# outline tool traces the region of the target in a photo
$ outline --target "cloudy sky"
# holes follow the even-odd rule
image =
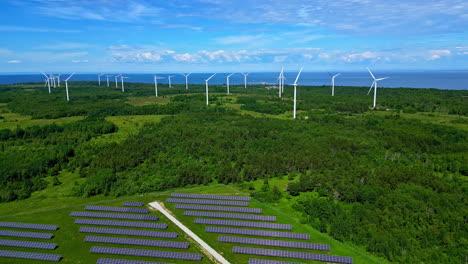
[[[317,0],[313,1],[299,0],[75,0],[1,0],[0,5],[0,72],[35,72],[42,71],[65,72],[212,72],[235,71],[276,71],[283,66],[287,69],[294,70],[302,66],[309,71],[346,70],[361,70],[367,66],[382,70],[412,70],[468,69],[468,2],[464,0]]]

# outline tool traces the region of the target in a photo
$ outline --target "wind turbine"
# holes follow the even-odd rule
[[[52,74],[48,74],[50,75],[50,80],[52,80],[52,84],[53,88],[56,88],[55,78]]]
[[[130,77],[125,77],[120,74],[121,80],[121,84],[122,92],[125,92],[124,87],[124,78],[128,78]]]
[[[300,71],[299,72],[293,85],[294,87],[294,102],[293,117],[295,120],[296,116],[296,106],[297,90],[297,82],[301,73],[303,68],[301,67]]]
[[[171,88],[171,78],[175,76],[169,76],[167,77],[168,79],[169,88]]]
[[[117,89],[118,87],[118,79],[117,81],[118,77],[122,77],[122,75],[120,74],[115,76],[114,75],[115,81],[115,85]]]
[[[46,78],[46,84],[48,87],[48,92],[51,93],[51,85],[49,79],[49,78],[43,71],[42,73]]]
[[[227,94],[230,94],[230,89],[229,84],[230,86],[229,79],[230,77],[236,73],[232,73],[228,75],[226,75],[227,82],[226,80],[227,86]]]
[[[60,76],[62,75],[59,74],[57,75],[56,75],[58,87],[60,87]]]
[[[283,93],[284,79],[285,79],[284,76],[284,67],[282,67],[282,69],[278,78],[279,82],[279,98],[281,98],[281,94]]]
[[[106,75],[107,85],[108,88],[109,86],[109,77],[114,77],[111,75]]]
[[[68,84],[68,80],[76,73],[72,73],[65,81],[66,87],[66,96],[68,102],[69,100],[69,95]]]
[[[206,87],[206,105],[209,105],[208,88],[208,81],[214,76],[215,76],[216,73],[215,73],[212,75],[207,79],[205,79]]]
[[[376,79],[374,75],[372,73],[369,68],[367,68],[374,81],[373,81],[367,95],[369,95],[369,94],[373,87],[374,89],[374,94],[373,105],[373,109],[377,108],[376,107],[377,89],[377,85],[378,81],[385,80],[383,79],[387,79],[390,77],[387,77]]]
[[[340,73],[333,75],[330,73],[329,74],[332,79],[332,96],[334,96],[334,82],[335,78],[341,74],[342,73]]]
[[[101,81],[100,77],[105,74],[101,74],[99,75],[98,76],[98,83],[100,87],[101,85]]]
[[[244,88],[247,88],[247,75],[250,73],[242,73],[244,76]]]
[[[184,74],[181,73],[181,76],[182,74],[185,78],[186,84],[186,90],[188,90],[188,76],[192,73]]]
[[[154,77],[155,91],[155,96],[158,97],[158,84],[157,80],[160,79],[164,79],[164,77],[159,77],[155,75]]]

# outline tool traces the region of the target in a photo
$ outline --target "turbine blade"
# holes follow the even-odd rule
[[[340,75],[342,73],[339,73],[335,75],[332,77],[334,78]]]
[[[376,79],[373,74],[368,67],[367,69],[374,80]]]
[[[296,85],[298,80],[303,68],[301,66],[301,68],[298,74],[294,83]]]
[[[383,77],[385,78],[376,79],[376,81],[379,81],[384,80],[390,78],[388,77]]]
[[[375,80],[371,85],[371,86],[367,94],[368,96],[374,86],[375,82]]]

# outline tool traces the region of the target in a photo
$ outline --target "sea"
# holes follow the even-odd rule
[[[373,72],[376,78],[390,77],[378,83],[378,87],[399,88],[397,87],[414,88],[430,88],[450,90],[468,90],[468,71],[456,70],[450,71],[415,71],[399,72],[395,71],[381,72]],[[370,86],[373,81],[370,75],[367,71],[362,71],[358,72],[342,72],[335,80],[335,86]],[[331,85],[331,79],[328,72],[302,72],[298,82],[299,85],[312,86]],[[44,77],[40,72],[36,74],[4,74],[0,73],[0,85],[33,82],[44,82]],[[277,84],[279,72],[251,72],[247,77],[247,84]],[[152,83],[154,74],[140,73],[131,73],[127,74],[123,73],[121,74],[127,77],[124,82]],[[159,83],[168,83],[167,76],[172,76],[171,81],[172,84],[185,84],[185,77],[178,73],[158,74],[158,76],[166,78],[158,80]],[[193,73],[188,77],[189,84],[204,84],[204,79],[208,78],[212,73]],[[86,73],[88,74],[77,74],[73,75],[70,81],[94,81],[98,82],[98,74]],[[222,73],[218,73],[208,82],[211,84],[226,84],[226,74]],[[241,73],[237,73],[230,77],[230,85],[239,85],[244,84],[244,77]],[[297,72],[285,72],[285,84],[292,84],[296,78]],[[64,73],[60,75],[62,82],[70,74]],[[106,75],[101,76],[101,83],[106,83]],[[114,77],[109,77],[109,82],[115,82]],[[118,75],[115,73],[105,73],[108,75]]]

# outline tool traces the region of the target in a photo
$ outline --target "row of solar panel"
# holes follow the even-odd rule
[[[27,223],[7,222],[0,222],[0,227],[18,228],[25,229],[45,230],[51,230],[53,231],[58,229],[58,226],[54,225],[36,224]]]
[[[97,262],[96,264],[165,264],[167,263],[156,262],[142,261],[128,260],[118,259],[100,258]]]
[[[0,246],[20,247],[25,248],[29,248],[46,249],[50,249],[52,250],[56,248],[58,244],[52,243],[34,242],[28,241],[8,240],[0,239]]]
[[[147,214],[149,213],[149,209],[145,208],[133,208],[121,207],[101,206],[87,206],[86,205],[85,210],[92,211],[106,211],[115,212],[134,213],[140,213]]]
[[[175,208],[178,209],[201,210],[199,211],[218,211],[231,212],[250,213],[262,214],[262,209],[258,208],[253,208],[233,207],[212,206],[195,205],[185,204],[176,204]]]
[[[266,256],[277,257],[290,258],[311,260],[327,262],[341,263],[348,264],[352,264],[353,262],[352,258],[348,257],[335,256],[320,254],[293,251],[277,250],[266,249],[260,248],[238,247],[234,246],[233,249],[233,253],[246,254]]]
[[[201,254],[188,253],[174,252],[163,251],[149,250],[136,249],[122,248],[102,247],[94,246],[91,249],[91,253],[114,254],[119,255],[140,256],[147,257],[166,258],[173,259],[190,260],[199,261],[203,258]]]
[[[112,226],[133,227],[148,228],[163,229],[167,229],[168,225],[163,223],[155,223],[139,222],[119,221],[107,220],[85,219],[76,219],[75,224],[99,225],[106,226]]]
[[[239,196],[231,196],[211,195],[191,194],[174,193],[171,193],[171,197],[186,198],[204,199],[221,200],[226,200],[245,201],[250,201],[251,199],[251,197]]]
[[[137,236],[154,237],[175,238],[177,238],[178,234],[174,232],[168,232],[148,231],[140,230],[118,229],[107,228],[87,227],[80,227],[79,232],[86,233],[94,233],[105,234],[122,235]]]
[[[300,242],[285,241],[277,240],[264,239],[250,238],[239,237],[223,236],[219,236],[217,241],[224,242],[242,244],[246,244],[266,246],[271,246],[289,248],[307,249],[328,251],[330,250],[330,246],[326,244],[320,244]]]
[[[0,230],[0,236],[18,237],[31,238],[47,239],[51,239],[53,236],[53,234],[47,233],[27,232],[18,231]]]
[[[272,260],[258,259],[250,258],[249,260],[249,264],[303,264],[301,263],[294,262],[282,261]]]
[[[144,215],[124,214],[105,213],[87,212],[81,212],[75,211],[70,213],[70,216],[81,217],[103,218],[105,218],[124,219],[139,220],[146,220],[153,221],[158,220],[158,217],[153,215]]]
[[[173,203],[177,203],[194,204],[198,204],[215,205],[234,206],[240,206],[247,207],[249,206],[249,202],[231,201],[208,200],[186,199],[172,198],[168,198],[165,202]]]
[[[142,207],[143,205],[143,203],[139,202],[125,202],[124,201],[123,206],[129,206],[138,207]]]
[[[269,221],[276,221],[276,216],[268,216],[258,215],[242,214],[222,213],[212,212],[208,212],[188,211],[184,211],[184,215],[187,216],[211,217],[216,218],[222,218],[239,219],[248,220]]]
[[[61,255],[52,254],[38,253],[29,252],[17,251],[4,250],[0,250],[0,257],[7,257],[11,258],[28,259],[38,260],[53,261],[58,261],[61,259]]]
[[[208,226],[205,230],[206,232],[213,233],[233,234],[242,235],[260,236],[267,237],[277,237],[295,239],[309,240],[310,239],[310,235],[309,234],[299,233],[272,231],[259,230],[247,229],[232,228],[216,227]]]
[[[276,229],[283,230],[292,230],[292,226],[288,224],[282,224],[270,223],[258,222],[238,221],[226,220],[212,219],[208,219],[196,218],[193,223],[202,224],[218,225],[229,226],[250,227],[255,228]]]
[[[108,243],[112,244],[131,245],[147,246],[162,247],[170,248],[189,249],[189,243],[185,242],[163,241],[155,240],[137,239],[125,238],[111,237],[89,236],[85,236],[85,242]]]

